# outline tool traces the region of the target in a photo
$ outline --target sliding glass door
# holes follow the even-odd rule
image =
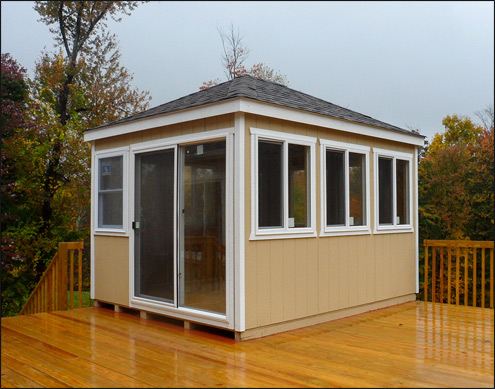
[[[226,313],[225,251],[226,243],[225,223],[226,160],[226,142],[223,140],[183,146],[180,150],[181,159],[180,210],[180,263],[179,286],[180,306],[218,313]]]
[[[161,302],[176,308],[185,308],[226,315],[226,140],[219,140],[182,145],[164,150],[135,154],[135,219],[133,223],[134,233],[134,297]]]
[[[175,261],[175,188],[175,149],[168,149],[156,152],[137,154],[135,168],[135,219],[133,226],[135,233],[135,296],[157,300],[170,303],[175,303],[175,274],[176,270]]]

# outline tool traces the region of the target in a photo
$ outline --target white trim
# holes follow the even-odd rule
[[[250,127],[250,131],[251,135],[258,135],[260,139],[277,140],[284,142],[287,141],[293,143],[310,146],[315,144],[317,142],[317,138],[308,136],[289,133],[277,131],[261,129],[252,127]]]
[[[320,204],[321,216],[321,224],[320,237],[333,236],[360,235],[371,234],[371,214],[370,210],[371,206],[370,193],[370,147],[351,143],[341,142],[324,139],[320,139],[320,190],[321,200]],[[344,152],[345,165],[344,167],[345,189],[345,226],[327,226],[327,220],[326,165],[326,150],[335,150]],[[365,155],[365,192],[366,224],[361,226],[350,226],[350,220],[349,215],[350,211],[349,200],[349,152]]]
[[[235,292],[234,307],[235,312],[234,319],[234,327],[236,331],[241,332],[245,331],[245,235],[245,196],[244,192],[245,184],[245,115],[242,113],[235,113],[235,139],[234,164],[235,168],[234,183],[234,246],[235,250],[234,273],[234,294]]]
[[[415,223],[416,245],[415,249],[416,265],[416,293],[419,293],[419,223],[418,219],[419,217],[418,210],[419,212],[418,185],[418,147],[415,148],[413,165],[414,167],[414,179],[413,184],[415,187],[414,191],[415,193],[415,205],[414,210]]]
[[[397,131],[384,129],[330,117],[306,111],[283,107],[244,98],[237,98],[227,101],[214,103],[210,105],[154,116],[133,121],[85,131],[84,141],[91,141],[169,125],[226,114],[240,112],[266,116],[311,125],[362,135],[420,146],[424,146],[424,136],[404,133]]]
[[[373,148],[374,176],[374,225],[373,234],[401,233],[414,232],[413,223],[413,178],[413,154],[377,148]],[[393,180],[392,185],[393,194],[392,203],[393,224],[381,225],[379,223],[379,169],[378,167],[379,157],[386,157],[392,159],[392,176]],[[409,186],[408,200],[409,206],[409,224],[397,224],[396,219],[396,196],[396,159],[409,161],[408,187]]]
[[[398,131],[388,130],[334,118],[306,111],[301,111],[294,109],[282,107],[247,99],[242,99],[240,103],[240,111],[259,115],[311,125],[362,135],[410,144],[420,146],[424,146],[424,136],[404,133]]]
[[[161,115],[149,117],[125,123],[117,124],[99,128],[91,129],[85,132],[84,137],[84,141],[91,141],[135,132],[155,128],[216,116],[237,112],[240,110],[240,103],[239,98],[227,101],[221,102],[209,105]]]
[[[91,176],[90,183],[91,181],[90,196],[91,201],[90,218],[90,228],[91,232],[90,241],[90,295],[91,299],[95,300],[95,236],[94,232],[95,214],[94,191],[95,193],[95,163],[96,159],[95,154],[95,144],[94,141],[91,145],[92,150],[91,163],[92,163],[91,170]]]
[[[317,139],[313,137],[256,128],[250,127],[251,141],[251,229],[250,240],[267,239],[281,239],[309,237],[313,237],[317,236],[316,231],[316,156],[316,143]],[[279,141],[283,146],[283,209],[283,228],[259,228],[258,201],[258,146],[259,140]],[[288,143],[301,145],[309,147],[309,186],[310,192],[309,205],[309,211],[310,227],[296,228],[289,228],[288,222]]]
[[[129,232],[127,223],[128,217],[128,171],[129,147],[119,147],[95,152],[94,153],[92,172],[93,184],[92,199],[94,211],[94,220],[92,224],[92,235],[111,236],[128,236],[128,232]],[[98,227],[99,213],[99,203],[98,199],[99,191],[99,159],[117,157],[122,155],[122,194],[123,198],[122,209],[122,228]]]
[[[181,135],[136,143],[130,146],[130,150],[135,153],[142,150],[151,151],[159,150],[173,145],[182,144],[212,140],[219,138],[224,138],[228,135],[234,133],[234,128],[232,127],[222,129]]]
[[[235,234],[234,211],[234,173],[235,169],[234,162],[234,135],[230,132],[226,137],[226,162],[225,203],[225,239],[226,237],[225,268],[226,308],[225,317],[231,329],[235,324],[235,304],[234,295],[235,291],[234,287],[235,283],[235,257],[234,246]]]
[[[174,193],[174,243],[176,256],[174,262],[175,285],[174,290],[174,300],[172,304],[135,296],[134,264],[135,246],[134,233],[129,233],[129,305],[136,308],[143,307],[152,312],[171,315],[182,319],[191,320],[230,329],[234,329],[235,293],[235,287],[234,272],[236,267],[234,263],[234,223],[233,219],[234,207],[234,172],[232,168],[234,164],[234,128],[227,128],[218,130],[189,134],[137,143],[130,146],[129,170],[129,185],[132,189],[129,198],[129,209],[128,230],[132,232],[131,223],[135,218],[134,210],[135,172],[135,155],[170,149],[175,149],[174,168],[174,180],[175,184]],[[225,193],[226,239],[226,315],[212,313],[185,307],[181,307],[178,297],[178,258],[180,248],[178,247],[179,209],[178,199],[179,191],[179,147],[190,143],[210,141],[217,139],[226,139],[226,189]]]
[[[233,329],[232,324],[228,322],[225,316],[213,313],[181,307],[177,308],[166,303],[137,297],[133,297],[130,301],[129,307],[134,308],[142,308],[148,311],[160,314],[167,314],[176,318],[195,321],[228,329]]]

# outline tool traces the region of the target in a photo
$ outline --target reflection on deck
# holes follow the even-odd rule
[[[141,320],[138,313],[117,313],[107,308],[90,308],[5,318],[1,322],[1,387],[10,387],[246,387],[494,387],[494,318],[492,309],[445,305],[416,301],[266,337],[242,342],[235,342],[231,333],[205,327],[195,330],[186,330],[176,320]]]

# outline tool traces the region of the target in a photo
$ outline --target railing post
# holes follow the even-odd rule
[[[66,243],[59,243],[59,249],[60,271],[60,275],[59,282],[57,287],[59,294],[59,310],[66,310],[68,305],[67,298],[67,274],[68,268],[67,264],[68,256],[68,249]]]

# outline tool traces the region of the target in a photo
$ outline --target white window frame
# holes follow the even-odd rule
[[[415,170],[413,154],[406,153],[377,148],[373,148],[374,160],[374,234],[387,233],[392,233],[413,232],[413,182],[412,178]],[[393,224],[379,225],[379,182],[378,178],[379,170],[378,166],[380,157],[388,158],[393,160],[392,167],[392,176],[393,180],[392,184],[393,188],[393,206],[392,204]],[[408,193],[409,213],[409,224],[397,224],[397,212],[396,163],[396,159],[408,161],[409,165],[408,183],[409,187]]]
[[[321,201],[321,227],[320,236],[331,236],[352,235],[371,234],[370,197],[370,170],[369,157],[371,148],[367,146],[335,141],[320,139],[320,153]],[[327,194],[326,171],[326,150],[333,150],[345,153],[344,175],[345,181],[345,225],[327,226]],[[366,223],[361,226],[350,226],[350,219],[349,187],[349,153],[357,153],[365,156],[365,189]]]
[[[93,158],[93,186],[95,189],[93,195],[93,203],[95,208],[93,228],[93,233],[97,235],[107,235],[128,236],[128,171],[129,151],[129,147],[119,147],[121,148],[116,148],[99,151],[95,151]],[[122,194],[123,198],[122,211],[122,226],[113,228],[108,226],[104,227],[99,227],[99,179],[100,175],[99,160],[109,158],[121,156],[123,164],[122,177]]]
[[[316,237],[316,175],[315,162],[316,138],[307,136],[280,132],[250,127],[251,139],[251,229],[250,240]],[[280,228],[276,227],[272,228],[259,228],[258,199],[258,144],[260,140],[263,141],[273,141],[283,143],[283,164],[282,168],[283,176],[283,226]],[[289,196],[288,171],[288,144],[290,143],[309,147],[309,187],[310,193],[308,201],[310,222],[310,226],[299,228],[289,227],[289,211],[288,200]]]

